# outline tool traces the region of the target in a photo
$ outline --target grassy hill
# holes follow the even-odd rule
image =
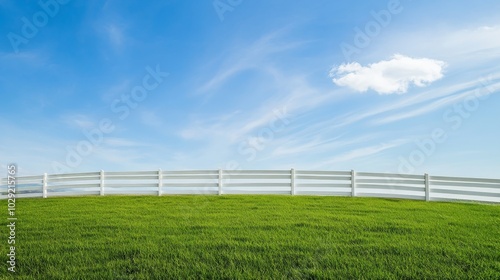
[[[107,196],[17,200],[16,252],[17,256],[16,275],[19,279],[175,279],[198,278],[221,279],[418,279],[425,278],[456,279],[469,278],[500,279],[500,207],[496,205],[424,202],[419,201],[337,197],[277,196],[185,196],[141,197]],[[0,278],[11,279],[5,260]],[[6,261],[7,241],[5,237],[2,253]],[[9,236],[5,225],[1,232],[2,236]],[[7,202],[1,201],[6,213]]]

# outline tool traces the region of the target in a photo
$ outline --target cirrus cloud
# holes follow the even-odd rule
[[[344,64],[331,68],[330,75],[336,85],[344,87],[348,87],[358,92],[365,92],[371,89],[380,94],[402,94],[407,92],[410,85],[413,84],[419,87],[423,87],[443,77],[443,73],[446,63],[442,61],[425,58],[412,58],[404,55],[396,54],[389,60],[385,60],[364,66],[356,62]]]

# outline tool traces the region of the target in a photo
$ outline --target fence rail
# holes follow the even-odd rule
[[[16,198],[31,197],[44,197],[94,195],[133,195],[137,194],[150,195],[191,194],[281,194],[304,195],[351,196],[412,199],[429,201],[446,200],[462,200],[500,203],[500,179],[472,178],[401,174],[375,173],[348,171],[311,171],[293,170],[208,170],[164,171],[160,170],[154,171],[116,172],[95,172],[16,177]],[[0,199],[7,199],[8,182],[6,177],[0,180]]]

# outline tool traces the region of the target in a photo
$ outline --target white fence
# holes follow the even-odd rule
[[[214,170],[172,171],[99,172],[16,177],[16,197],[42,197],[96,195],[134,195],[138,194],[149,195],[194,194],[276,194],[350,196],[413,199],[430,201],[441,200],[464,200],[500,203],[500,179],[465,178],[422,175],[388,174],[347,171],[303,171],[291,169],[291,170]],[[8,191],[8,180],[5,178],[0,181],[1,189],[0,199],[6,199]]]

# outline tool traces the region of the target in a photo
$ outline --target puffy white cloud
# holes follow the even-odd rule
[[[331,68],[330,75],[336,85],[351,88],[356,91],[361,92],[365,92],[370,89],[375,91],[380,94],[391,94],[395,93],[399,94],[406,93],[411,83],[420,87],[425,86],[443,77],[443,71],[446,63],[442,61],[425,58],[413,58],[398,54],[396,54],[389,60],[385,60],[364,66],[356,62],[344,64]]]

